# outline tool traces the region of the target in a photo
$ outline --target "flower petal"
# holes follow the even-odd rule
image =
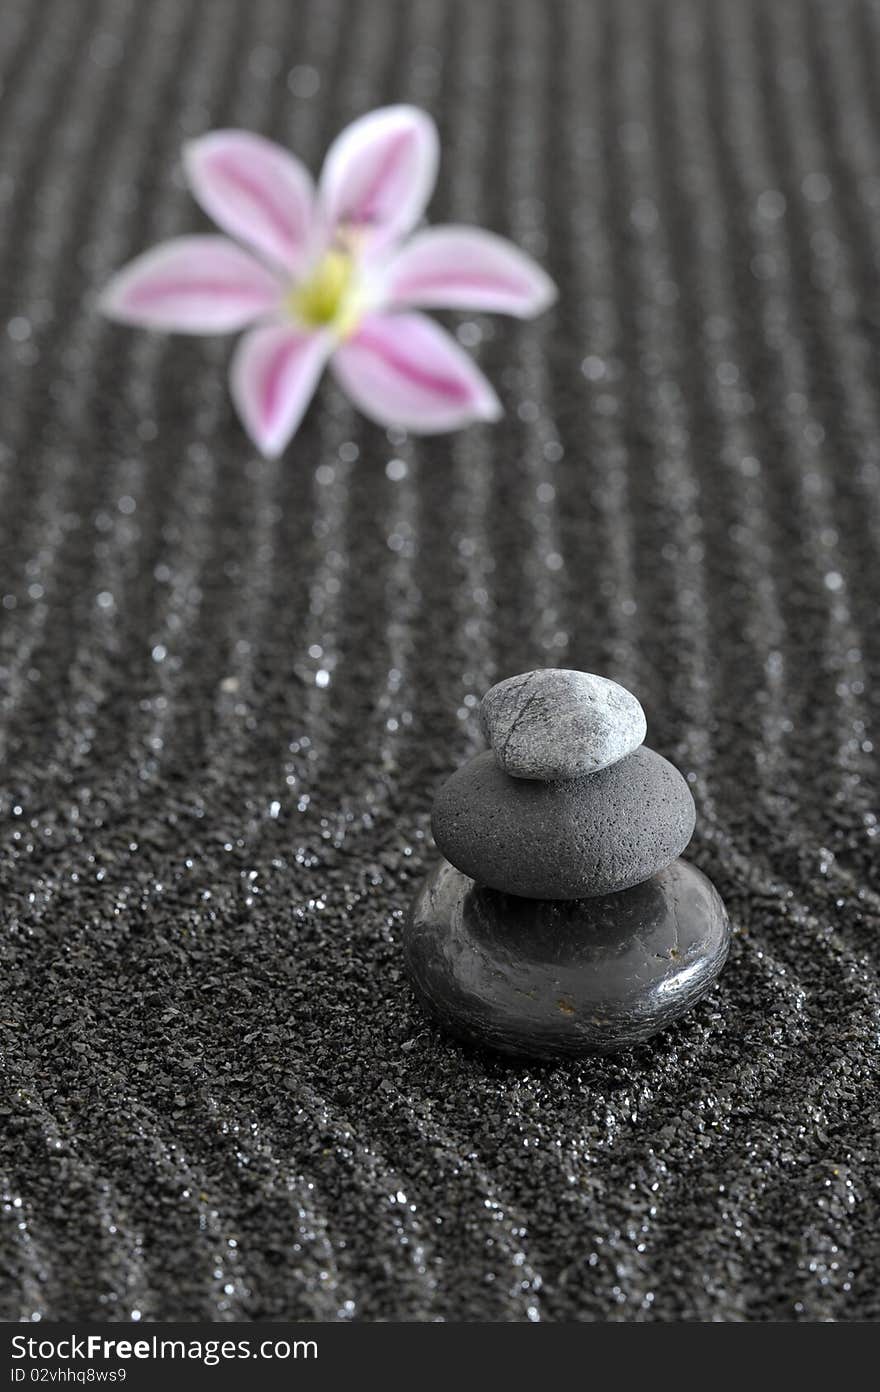
[[[416,234],[394,257],[386,272],[385,290],[389,304],[476,310],[505,313],[522,318],[538,315],[556,299],[556,286],[534,260],[506,240],[481,229],[458,226],[436,226]]]
[[[355,335],[340,346],[333,358],[333,366],[342,386],[363,413],[380,424],[401,426],[418,433],[448,431],[472,421],[497,419],[502,410],[491,386],[449,334],[424,315],[403,313],[365,317]]]
[[[341,225],[375,233],[373,243],[386,242],[407,233],[421,218],[434,187],[439,159],[439,140],[433,120],[416,107],[401,105],[376,110],[351,124],[338,135],[327,153],[320,181],[320,198],[325,222],[329,230]]]
[[[99,305],[104,313],[114,319],[139,326],[189,333],[208,333],[236,331],[277,306],[282,291],[276,278],[245,251],[223,237],[197,236],[178,238],[162,244],[141,255],[117,273],[104,292]]]
[[[248,433],[265,457],[275,457],[281,453],[298,427],[312,396],[332,346],[332,339],[326,333],[302,331],[286,325],[270,325],[257,328],[245,335],[236,349],[230,369],[230,387],[235,405]]]
[[[217,130],[187,144],[184,149],[184,167],[191,190],[204,211],[223,229],[288,273],[301,267],[311,248],[314,225],[314,184],[305,166],[287,150],[260,135],[240,130]]]

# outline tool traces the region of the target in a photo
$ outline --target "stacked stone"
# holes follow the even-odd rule
[[[445,858],[429,877],[414,903],[405,937],[406,961],[417,992],[430,1013],[462,1037],[510,1053],[543,1058],[611,1052],[638,1044],[685,1012],[705,993],[723,966],[729,948],[729,927],[723,903],[706,876],[680,857],[694,833],[695,807],[686,781],[671,764],[643,743],[648,728],[640,702],[620,685],[597,675],[547,668],[498,682],[483,698],[480,720],[490,748],[461,767],[438,792],[433,813],[434,838]]]

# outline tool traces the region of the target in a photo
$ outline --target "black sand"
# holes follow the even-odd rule
[[[8,1318],[623,1320],[872,1319],[880,1313],[877,1049],[880,882],[877,811],[880,551],[880,10],[875,3],[547,3],[543,0],[81,3],[6,0],[0,24],[0,247],[2,408],[0,419],[0,1113],[0,1313]],[[526,1068],[465,1051],[426,1024],[401,974],[400,919],[432,856],[428,815],[435,787],[478,746],[477,699],[499,677],[552,663],[606,673],[637,692],[647,712],[650,743],[690,776],[699,814],[692,856],[720,887],[736,929],[731,961],[707,1001],[657,1041],[617,1060]],[[388,100],[416,100],[438,116],[445,153],[432,219],[481,222],[536,252],[560,283],[560,305],[536,324],[458,317],[508,411],[501,425],[428,441],[394,441],[356,416],[328,381],[283,462],[259,463],[235,422],[225,389],[226,342],[153,338],[99,321],[93,294],[119,264],[156,240],[205,225],[173,176],[180,142],[207,127],[238,123],[276,135],[313,163],[347,118]]]

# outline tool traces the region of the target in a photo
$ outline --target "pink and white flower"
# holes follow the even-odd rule
[[[358,408],[373,420],[417,432],[445,432],[475,420],[495,420],[502,411],[492,387],[452,337],[419,310],[443,308],[495,311],[525,318],[538,314],[556,298],[553,283],[534,261],[505,240],[481,229],[462,226],[425,227],[404,241],[421,220],[436,180],[440,144],[433,121],[416,107],[396,106],[371,112],[342,131],[330,147],[316,188],[305,166],[289,152],[257,134],[233,130],[212,132],[186,146],[184,168],[194,198],[227,236],[197,235],[175,238],[139,256],[115,276],[102,297],[102,310],[116,320],[144,327],[197,334],[247,330],[234,352],[230,375],[232,396],[246,429],[265,456],[278,456],[295,433],[327,363]]]

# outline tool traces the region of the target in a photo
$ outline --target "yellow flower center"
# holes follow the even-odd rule
[[[286,307],[293,317],[310,328],[331,328],[340,336],[344,337],[352,331],[359,317],[360,304],[354,259],[345,251],[333,249],[325,253],[315,267],[309,279],[292,289],[287,296]]]

